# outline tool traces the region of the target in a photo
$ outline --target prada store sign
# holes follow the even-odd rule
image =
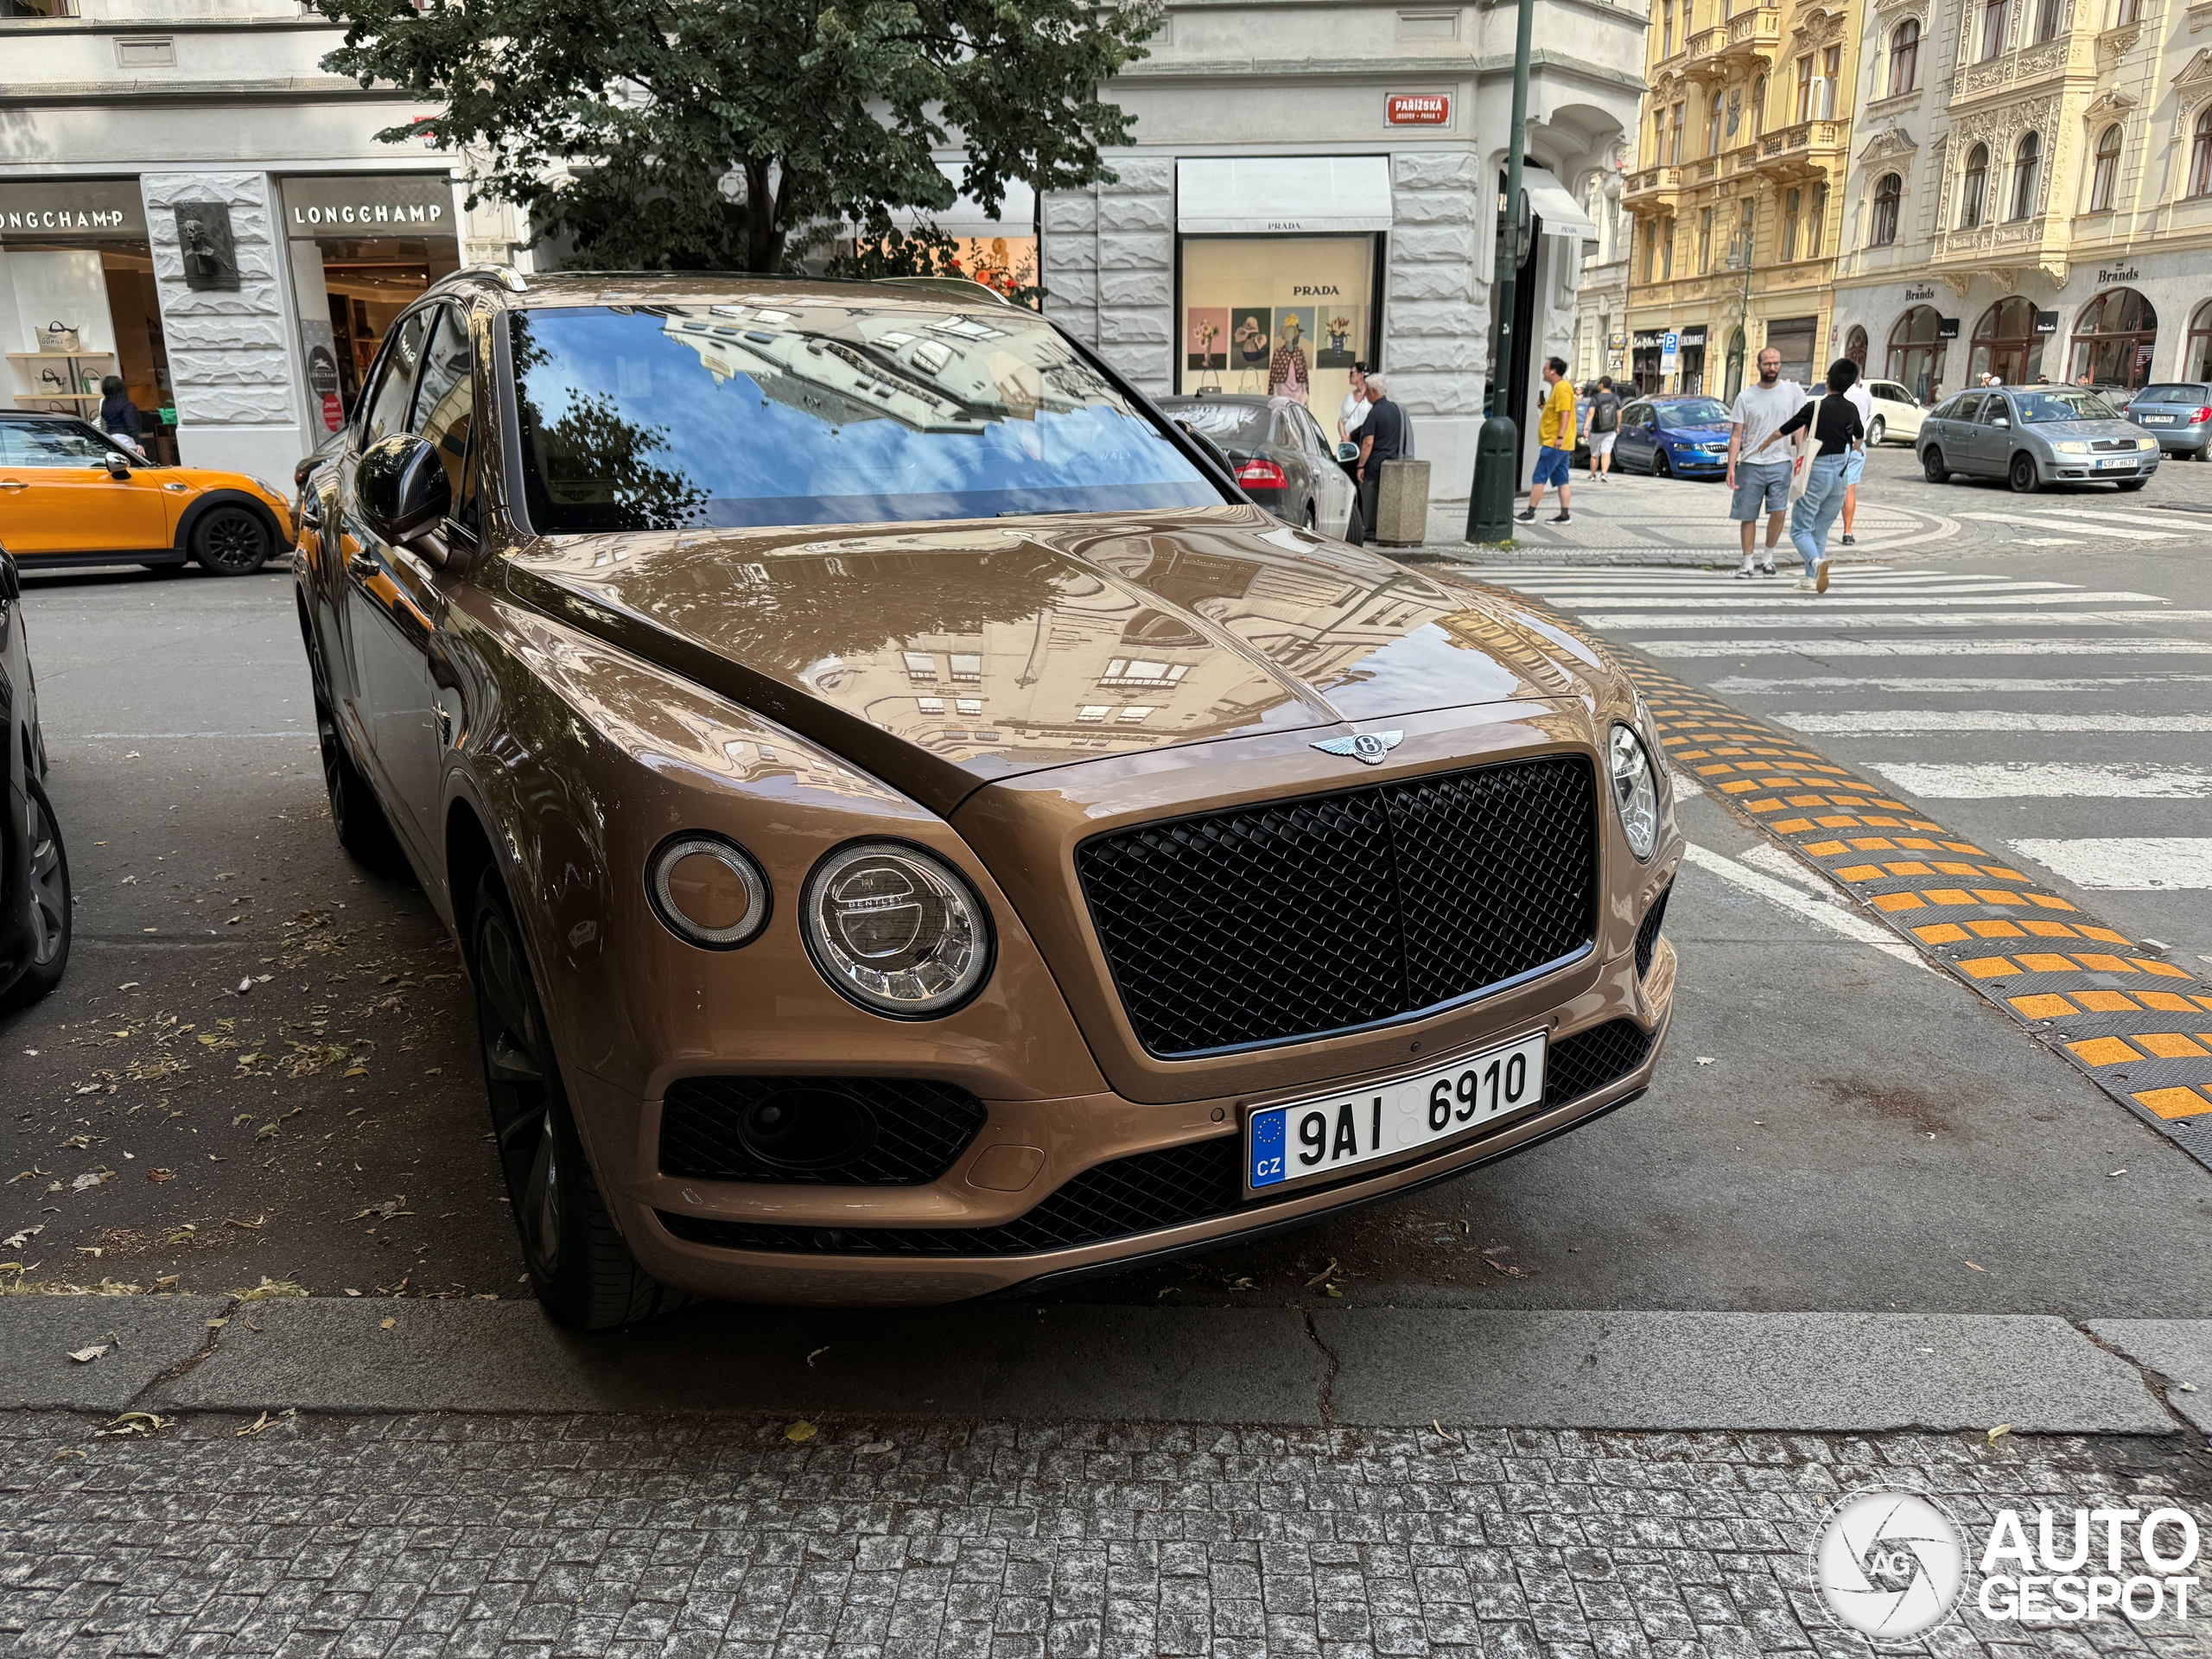
[[[454,237],[453,189],[449,179],[439,174],[335,178],[289,178],[283,184],[287,237],[297,239]]]
[[[148,232],[137,181],[67,179],[38,183],[0,185],[0,238],[144,239]]]

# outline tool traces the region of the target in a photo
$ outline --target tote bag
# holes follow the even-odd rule
[[[1806,406],[1808,415],[1806,428],[1798,435],[1788,499],[1794,505],[1805,493],[1810,481],[1812,460],[1817,451],[1818,441],[1815,430],[1817,420],[1817,403],[1808,396]]]

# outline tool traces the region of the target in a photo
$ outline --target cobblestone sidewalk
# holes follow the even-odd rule
[[[1996,1507],[2206,1507],[2212,1465],[2183,1440],[1957,1438],[1215,1431],[1153,1427],[835,1426],[794,1444],[781,1421],[582,1417],[298,1417],[240,1438],[243,1419],[194,1415],[144,1439],[94,1439],[97,1421],[54,1413],[0,1417],[0,1652],[13,1655],[431,1655],[1035,1656],[1484,1655],[1590,1659],[1875,1651],[1829,1619],[1808,1575],[1812,1522],[1840,1490],[1913,1488],[1940,1496],[1974,1537]],[[2109,1617],[2076,1633],[1993,1625],[1970,1611],[1909,1649],[1942,1655],[2212,1654],[2212,1620],[2138,1630]]]

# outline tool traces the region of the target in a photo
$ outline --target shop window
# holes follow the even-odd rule
[[[2089,205],[2090,212],[2109,211],[2113,205],[2118,164],[2121,146],[2121,129],[2117,124],[2107,127],[2100,134],[2094,151]]]
[[[2075,380],[2087,374],[2094,384],[2140,387],[2147,380],[2157,340],[2158,321],[2154,307],[2136,289],[2123,288],[2106,291],[2087,305],[2075,322],[2069,373]]]
[[[2036,332],[2036,307],[2031,299],[2017,296],[2000,301],[1986,310],[1974,329],[1967,377],[1970,382],[1977,382],[1993,372],[2006,385],[2029,384],[2041,370],[2043,340]]]
[[[1896,322],[1890,335],[1886,364],[1887,378],[1904,384],[1923,406],[1932,404],[1943,381],[1947,344],[1940,336],[1942,316],[1933,307],[1923,305],[1910,308]]]
[[[1978,143],[1968,152],[1962,180],[1958,224],[1961,230],[1978,228],[1982,221],[1988,189],[1989,151],[1986,145]]]
[[[2183,373],[2187,378],[2212,383],[2212,302],[2206,302],[2197,307],[2191,317],[2183,356]]]
[[[1872,246],[1885,247],[1895,245],[1898,233],[1901,188],[1901,177],[1893,172],[1883,175],[1875,187],[1870,240]]]
[[[1891,35],[1887,95],[1894,98],[1912,92],[1917,85],[1917,61],[1922,29],[1917,19],[1907,19],[1897,26]]]
[[[1290,397],[1314,416],[1325,430],[1335,431],[1355,362],[1376,362],[1380,334],[1374,283],[1377,240],[1370,234],[1319,237],[1184,237],[1180,244],[1184,349],[1178,354],[1178,391],[1186,396],[1205,390]]]

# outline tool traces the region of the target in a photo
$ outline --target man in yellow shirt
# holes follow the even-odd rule
[[[1528,507],[1516,516],[1522,522],[1535,521],[1547,485],[1555,485],[1558,490],[1560,511],[1550,521],[1558,524],[1570,522],[1570,466],[1576,439],[1576,409],[1573,388],[1566,378],[1567,365],[1564,359],[1555,356],[1547,359],[1541,373],[1549,390],[1539,421],[1539,449]]]

